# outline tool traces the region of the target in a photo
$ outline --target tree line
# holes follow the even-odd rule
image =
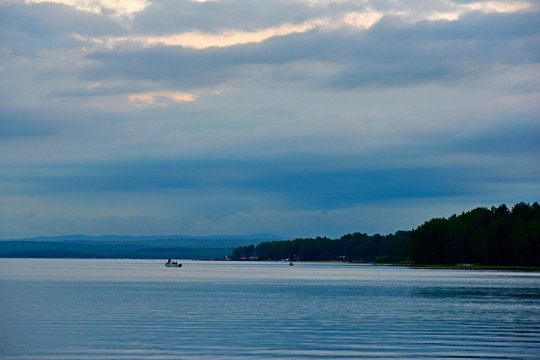
[[[358,233],[348,234],[336,240],[325,237],[309,238],[298,238],[294,240],[263,242],[254,247],[254,245],[239,247],[233,250],[231,256],[232,260],[249,259],[255,255],[259,260],[279,260],[283,259],[309,261],[325,261],[330,260],[353,261],[390,261],[395,262],[407,259],[408,255],[408,242],[410,231],[399,231],[394,234],[384,235],[376,234],[371,236],[364,233]]]
[[[260,260],[279,260],[328,261],[332,260],[351,261],[398,262],[411,261],[417,264],[441,264],[474,263],[486,265],[540,266],[540,206],[536,202],[531,205],[522,202],[517,204],[510,210],[504,204],[490,209],[484,208],[477,208],[459,215],[454,214],[449,218],[434,218],[410,231],[399,231],[388,235],[357,233],[345,235],[338,239],[331,239],[326,237],[308,238],[298,238],[294,240],[263,242],[257,245],[244,246],[234,249],[231,255],[232,260],[256,258]]]
[[[478,208],[462,214],[458,216],[454,215],[447,219],[443,218],[435,218],[424,223],[412,232],[409,240],[410,256],[415,263],[424,264],[476,263],[490,265],[516,265],[527,266],[540,265],[540,206],[536,202],[531,205],[523,203],[517,203],[510,211],[505,204],[490,209]]]

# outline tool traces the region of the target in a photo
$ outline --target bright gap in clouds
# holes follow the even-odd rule
[[[138,107],[157,106],[162,106],[166,105],[168,101],[181,102],[193,102],[196,98],[195,94],[186,93],[182,92],[166,91],[155,91],[151,92],[138,93],[130,94],[128,98],[130,104]]]
[[[534,6],[530,3],[525,1],[514,1],[510,2],[498,1],[489,1],[485,2],[475,2],[467,4],[452,4],[453,10],[441,11],[436,11],[427,15],[427,20],[432,21],[438,21],[442,20],[449,21],[454,21],[464,14],[476,11],[488,14],[491,13],[512,13],[527,10]]]

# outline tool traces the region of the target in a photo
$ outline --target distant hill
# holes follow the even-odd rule
[[[77,241],[81,240],[90,241],[133,241],[156,240],[161,240],[165,239],[170,240],[265,240],[286,240],[287,238],[282,236],[271,234],[250,234],[248,235],[206,235],[202,236],[184,235],[150,235],[146,236],[126,235],[70,235],[48,236],[41,236],[24,238],[6,239],[0,239],[0,241]]]
[[[108,235],[102,236],[72,235],[3,240],[0,241],[0,257],[23,258],[123,258],[152,258],[205,259],[219,259],[229,255],[235,247],[257,244],[267,241],[278,241],[286,238],[270,234],[252,234],[254,235],[232,236],[227,235],[219,236],[192,236],[178,235],[156,236],[128,236]]]
[[[98,236],[86,235],[75,235],[43,236],[23,238],[4,239],[0,239],[0,241],[22,241],[45,242],[83,241],[102,242],[123,242],[162,241],[166,241],[185,244],[191,244],[205,247],[225,244],[230,243],[249,243],[267,241],[275,241],[286,240],[287,238],[282,236],[271,234],[250,234],[248,235],[222,235],[202,236],[180,235],[160,235],[144,236],[122,235],[102,235]]]

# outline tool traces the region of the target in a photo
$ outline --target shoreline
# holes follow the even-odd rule
[[[452,264],[448,265],[434,264],[373,264],[378,266],[382,265],[391,266],[399,266],[420,269],[424,268],[429,269],[447,269],[470,270],[497,270],[520,271],[540,271],[540,266],[519,266],[509,265],[505,266],[499,265],[490,265],[468,264]]]

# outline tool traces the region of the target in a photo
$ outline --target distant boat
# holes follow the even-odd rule
[[[294,265],[291,261],[289,265],[290,266],[294,266]]]
[[[165,264],[166,267],[182,267],[182,264],[177,262],[178,261],[173,261],[170,259],[168,259],[168,260]]]

